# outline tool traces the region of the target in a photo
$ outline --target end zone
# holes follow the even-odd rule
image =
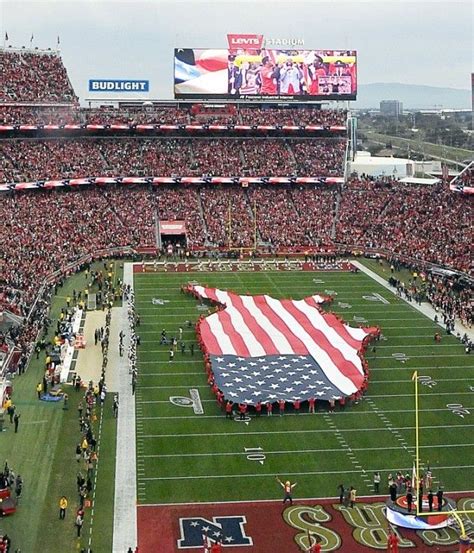
[[[356,553],[366,553],[386,549],[389,526],[385,516],[385,496],[361,497],[353,508],[339,504],[337,498],[311,499],[298,500],[291,505],[283,505],[281,500],[273,501],[156,505],[137,505],[139,553],[172,553],[183,550],[201,552],[203,545],[203,535],[207,534],[208,538],[222,540],[225,551],[243,553],[247,551],[257,553],[304,551],[308,544],[308,537],[317,538],[324,551],[336,551]],[[400,547],[415,551],[448,553],[459,542],[455,529],[448,527],[441,530],[417,531],[395,528],[400,538]],[[461,509],[474,502],[474,491],[448,494]]]

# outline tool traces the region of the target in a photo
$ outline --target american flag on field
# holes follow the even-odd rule
[[[252,405],[258,402],[272,402],[282,399],[290,401],[314,398],[329,400],[351,395],[361,388],[364,380],[363,362],[360,355],[364,348],[364,340],[378,333],[378,328],[354,328],[347,325],[334,314],[322,311],[320,305],[332,299],[326,296],[315,295],[299,300],[285,299],[281,300],[265,295],[240,295],[232,292],[190,284],[187,290],[199,298],[211,300],[221,307],[218,311],[200,320],[198,328],[204,351],[209,357],[217,386],[227,399]]]

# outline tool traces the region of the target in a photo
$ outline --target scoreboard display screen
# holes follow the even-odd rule
[[[357,58],[356,51],[340,50],[288,50],[266,49],[258,50],[230,49],[192,49],[176,48],[174,52],[174,94],[176,99],[270,99],[303,101],[322,100],[355,100],[357,92]]]

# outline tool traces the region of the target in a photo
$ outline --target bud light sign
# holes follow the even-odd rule
[[[149,92],[149,80],[123,80],[101,79],[89,79],[89,92]]]

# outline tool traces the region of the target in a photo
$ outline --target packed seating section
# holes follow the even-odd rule
[[[150,106],[120,107],[106,106],[98,108],[80,108],[74,105],[63,106],[45,105],[39,106],[17,105],[0,105],[0,125],[67,125],[71,124],[92,125],[126,125],[130,126],[147,124],[156,125],[244,125],[301,126],[346,127],[347,112],[343,110],[317,109],[313,108],[283,109],[238,108],[234,115],[204,115],[193,113],[192,107],[184,106],[179,107],[171,106]],[[3,97],[3,101],[14,101]]]
[[[347,115],[345,110],[324,109],[320,110],[318,106],[292,109],[229,106],[225,109],[213,108],[199,104],[189,105],[161,105],[146,103],[141,105],[116,108],[112,105],[88,108],[79,108],[78,99],[69,80],[65,66],[59,52],[24,49],[1,48],[0,53],[0,69],[2,76],[2,88],[0,92],[0,125],[55,125],[76,124],[107,125],[168,124],[179,125],[183,124],[254,125],[288,125],[345,126]]]
[[[267,185],[243,187],[236,185],[207,185],[199,186],[165,185],[155,188],[144,186],[91,186],[79,189],[40,190],[6,193],[1,196],[0,213],[3,229],[0,251],[0,308],[24,317],[32,306],[42,282],[48,274],[61,269],[85,255],[94,256],[98,251],[116,247],[157,248],[157,223],[161,220],[184,220],[186,224],[186,246],[189,250],[254,248],[256,238],[259,249],[268,252],[292,252],[344,250],[348,252],[375,248],[389,252],[403,260],[407,255],[421,263],[430,262],[469,272],[471,260],[467,244],[473,243],[472,221],[474,217],[473,197],[454,193],[442,186],[428,187],[408,187],[398,183],[376,182],[354,179],[342,191],[313,185],[306,187]],[[33,340],[41,319],[35,316],[23,333],[14,337],[20,345]],[[463,320],[470,320],[471,313],[464,302],[453,307]],[[433,303],[448,301],[433,288]],[[39,307],[44,311],[48,307],[45,300]]]
[[[2,75],[2,86],[0,90],[0,102],[76,102],[77,98],[68,77],[66,69],[60,56],[55,52],[38,52],[26,50],[22,51],[10,51],[3,49],[0,53],[0,71]]]
[[[48,274],[97,251],[114,247],[157,248],[158,222],[166,220],[186,221],[186,246],[188,250],[252,248],[256,245],[266,252],[290,252],[377,249],[401,259],[407,256],[422,264],[429,262],[468,272],[472,270],[469,244],[473,243],[472,221],[474,217],[473,197],[451,192],[447,186],[408,186],[385,179],[352,178],[344,187],[280,185],[165,185],[154,188],[146,186],[89,186],[79,189],[41,190],[5,193],[0,200],[0,218],[3,230],[0,245],[0,308],[22,317],[29,313],[42,282]],[[97,138],[10,139],[0,141],[0,183],[100,176],[273,176],[342,176],[346,143],[345,139],[205,138]],[[123,108],[80,109],[59,54],[0,51],[3,87],[0,93],[0,124],[99,124],[182,124],[346,126],[347,111],[341,110],[302,108],[237,107],[209,110],[199,106],[153,105]],[[467,321],[472,316],[465,300],[459,301],[435,280],[428,282],[431,303],[450,310]],[[48,304],[45,298],[39,301],[29,324],[9,336],[23,348],[35,338]],[[472,168],[459,179],[464,186],[472,186]]]
[[[94,138],[72,139],[34,140],[30,139],[4,140],[0,141],[0,183],[27,182],[65,178],[79,178],[101,176],[199,176],[206,175],[230,177],[235,176],[316,176],[342,176],[346,141],[341,139],[307,139],[303,144],[297,140],[265,139],[172,139],[150,138]]]

